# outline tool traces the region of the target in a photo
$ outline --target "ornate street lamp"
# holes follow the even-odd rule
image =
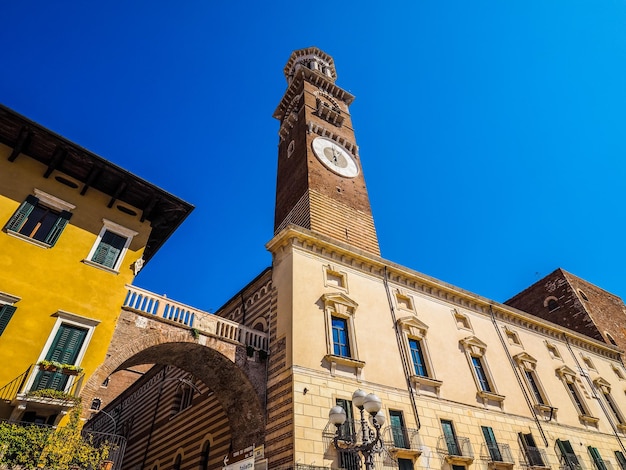
[[[342,434],[341,429],[347,418],[346,411],[340,406],[332,407],[329,412],[329,421],[336,426],[336,432],[333,441],[335,447],[341,452],[345,452],[353,454],[362,454],[365,462],[365,470],[374,470],[373,456],[377,453],[380,453],[384,447],[380,434],[380,429],[385,421],[385,416],[381,411],[382,402],[379,397],[372,393],[368,394],[361,390],[357,390],[353,393],[352,402],[360,411],[361,436],[358,436],[355,431],[350,435]],[[365,417],[365,412],[369,413],[371,427],[368,423]]]

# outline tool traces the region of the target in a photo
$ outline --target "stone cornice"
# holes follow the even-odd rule
[[[266,248],[276,257],[280,257],[282,253],[294,249],[310,252],[336,263],[341,263],[361,272],[379,278],[387,277],[389,281],[428,296],[464,309],[488,316],[493,314],[496,319],[524,328],[532,330],[549,337],[560,340],[567,339],[572,344],[614,360],[619,360],[619,349],[522,311],[486,298],[384,259],[370,254],[364,251],[321,234],[290,224],[267,243]]]
[[[274,118],[282,120],[287,110],[295,97],[301,93],[302,83],[305,80],[313,84],[331,96],[344,102],[349,106],[354,100],[354,96],[333,83],[328,77],[319,72],[305,68],[300,68],[295,75],[293,80],[285,92],[279,104],[273,114]]]

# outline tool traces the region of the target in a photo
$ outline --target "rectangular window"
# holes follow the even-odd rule
[[[518,436],[520,444],[528,465],[532,467],[546,467],[545,463],[541,453],[541,449],[537,447],[532,434],[519,433]]]
[[[559,450],[561,454],[561,461],[562,465],[570,470],[581,470],[582,468],[576,455],[573,450],[572,446],[568,440],[563,440],[557,439],[556,443]]]
[[[481,358],[476,356],[472,356],[472,362],[481,390],[487,392],[492,392],[492,389],[490,385],[482,363]]]
[[[534,375],[534,372],[530,370],[525,370],[525,375],[530,388],[535,398],[537,404],[545,405],[545,400],[544,400]]]
[[[460,448],[452,422],[448,420],[441,420],[441,423],[444,436],[449,455],[454,456],[460,456],[461,454]]]
[[[574,384],[570,382],[567,382],[567,387],[569,391],[571,396],[575,403],[580,414],[583,415],[587,415],[587,412],[581,400],[577,390]]]
[[[338,356],[347,357],[351,357],[348,330],[347,319],[332,316],[332,327],[333,349],[333,353]]]
[[[590,455],[591,455],[594,465],[595,466],[597,470],[607,470],[607,467],[601,457],[597,448],[590,446],[588,446],[588,450]]]
[[[55,208],[42,204],[36,196],[29,195],[14,214],[4,228],[8,231],[18,233],[23,236],[40,242],[46,245],[53,246],[56,242],[72,215],[71,213],[65,210],[56,210]]]
[[[127,238],[119,235],[108,230],[105,230],[97,247],[90,260],[95,263],[99,264],[112,269],[115,269],[127,242]]]
[[[390,424],[394,445],[397,448],[402,448],[406,449],[409,448],[409,442],[404,423],[403,415],[402,411],[389,410]]]
[[[193,387],[185,385],[180,388],[178,397],[179,401],[178,406],[178,412],[181,412],[191,406],[193,401]]]
[[[623,419],[623,418],[616,405],[612,397],[609,392],[604,392],[603,394],[607,403],[613,414],[618,424],[624,424]]]
[[[414,466],[413,461],[409,459],[399,458],[398,459],[398,470],[414,470]]]
[[[350,400],[341,399],[337,399],[336,404],[344,409],[346,413],[346,422],[341,426],[340,435],[349,438],[355,434],[355,426],[352,403]],[[359,457],[355,454],[347,452],[342,452],[339,448],[340,467],[347,470],[360,470],[361,466]]]
[[[617,461],[621,470],[626,470],[626,458],[622,452],[620,451],[615,451],[614,453]]]
[[[417,376],[425,377],[429,377],[429,375],[426,367],[426,363],[421,345],[421,341],[414,339],[409,339],[409,344],[412,361],[414,366],[415,372]]]
[[[498,446],[495,436],[491,427],[481,426],[482,431],[491,460],[495,462],[502,462],[503,460],[502,455]]]
[[[58,362],[64,364],[75,364],[84,341],[87,335],[88,330],[80,328],[67,324],[61,324],[47,353],[45,359],[49,361]],[[54,372],[40,370],[37,375],[31,390],[51,389],[64,391],[69,377],[58,371]]]
[[[100,232],[96,241],[84,262],[93,266],[102,268],[106,270],[118,271],[123,261],[125,254],[133,239],[138,233],[107,219],[102,219],[103,227]]]
[[[0,334],[1,336],[17,308],[12,305],[5,305],[0,305]]]

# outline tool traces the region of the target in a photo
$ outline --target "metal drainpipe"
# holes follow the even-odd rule
[[[398,346],[400,352],[401,360],[409,393],[418,431],[420,430],[421,424],[412,385],[410,379],[410,369],[405,349],[403,346],[402,335],[396,320],[395,310],[393,304],[390,290],[388,282],[387,268],[385,265],[383,279],[389,305],[391,317],[393,322],[395,332]]]
[[[546,447],[549,447],[549,443],[536,412],[520,377],[518,369],[515,364],[515,362],[510,353],[506,345],[503,335],[498,326],[492,306],[490,304],[489,309],[492,322],[511,366],[519,386],[522,391],[525,400],[531,412]]]
[[[626,454],[626,449],[611,418],[607,410],[599,396],[597,396],[597,392],[595,386],[588,375],[589,374],[581,374],[586,380],[589,386],[591,391],[596,395],[595,397],[607,419],[620,446]],[[582,368],[574,353],[569,341],[567,334],[563,333],[563,336],[567,347],[579,371],[582,371]]]

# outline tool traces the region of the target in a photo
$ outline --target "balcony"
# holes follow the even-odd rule
[[[551,468],[547,455],[544,449],[539,448],[530,446],[527,446],[520,451],[520,464],[525,467],[529,470],[542,470]]]
[[[394,457],[401,458],[418,458],[422,453],[423,445],[417,429],[413,429],[404,427],[388,426],[382,431],[382,438],[386,448]]]
[[[194,330],[200,333],[247,346],[267,352],[269,351],[269,338],[268,333],[252,329],[230,320],[186,305],[168,298],[131,285],[126,285],[127,293],[122,309],[162,322]]]
[[[474,460],[474,455],[469,438],[464,437],[450,436],[443,435],[439,437],[436,450],[444,459],[448,463],[452,465],[466,465],[471,464]]]
[[[339,441],[339,446],[335,447],[333,442],[336,431],[336,426],[328,422],[322,434],[325,449],[335,449],[337,453],[337,459],[334,465],[329,470],[362,470],[362,464],[360,456],[345,450],[342,446],[362,442],[362,431],[360,423],[348,419],[341,427],[340,432],[341,437]],[[389,441],[384,437],[388,435],[386,431],[381,431],[381,437],[383,437],[384,448],[382,449],[373,456],[376,469],[387,467],[397,470],[398,464],[396,459],[404,457],[393,450],[395,449],[389,446]],[[412,434],[412,430],[406,429],[408,438],[404,445],[415,446],[419,439]],[[308,465],[296,465],[293,470],[306,470],[305,467],[311,467]],[[411,457],[411,448],[402,450],[410,452],[405,457]]]
[[[504,469],[511,469],[515,463],[509,444],[499,444],[495,443],[490,445],[484,443],[481,448],[480,459],[488,463],[489,468]]]
[[[561,453],[559,460],[559,470],[586,470],[585,466],[580,461],[575,454],[567,453]]]
[[[24,372],[0,389],[0,400],[14,407],[9,421],[28,421],[41,424],[56,425],[61,417],[77,404],[78,399],[84,375],[76,371],[62,370],[47,370],[41,365],[33,364]]]

